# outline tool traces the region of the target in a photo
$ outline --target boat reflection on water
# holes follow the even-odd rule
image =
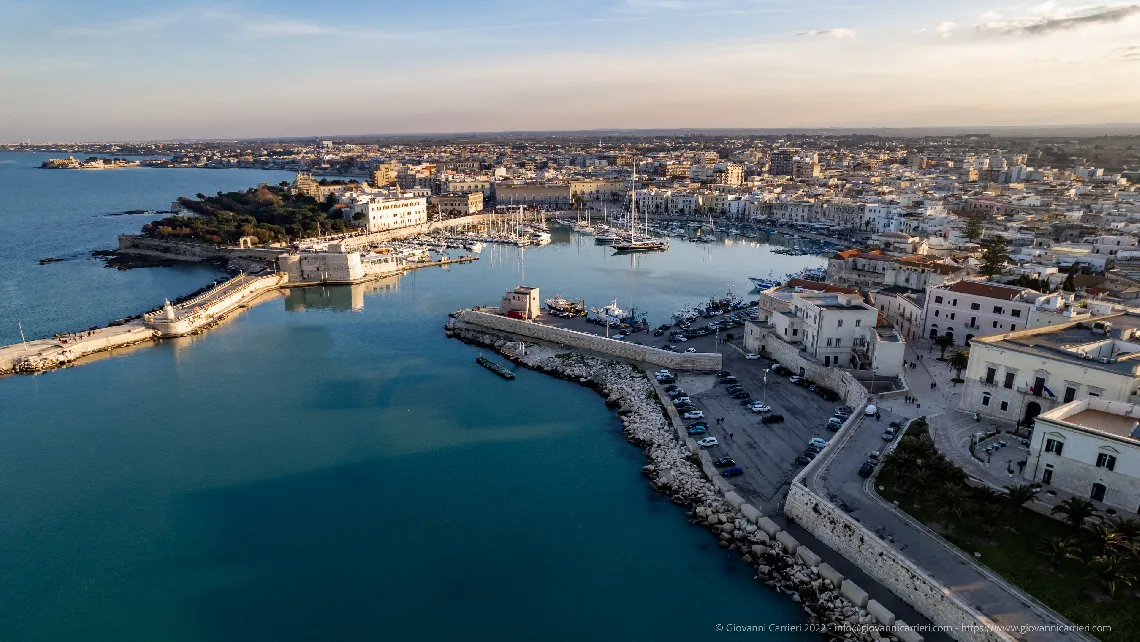
[[[318,309],[345,312],[363,311],[365,295],[399,291],[399,275],[393,275],[360,284],[317,286],[286,289],[285,308],[291,312],[302,312],[308,309]]]

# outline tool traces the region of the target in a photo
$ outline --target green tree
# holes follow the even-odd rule
[[[980,268],[980,272],[989,278],[1004,273],[1005,267],[1009,260],[1009,254],[1006,240],[1000,234],[982,241],[982,264]]]
[[[1098,512],[1092,502],[1080,497],[1070,497],[1051,509],[1051,514],[1055,514],[1062,515],[1067,522],[1072,526],[1075,532],[1080,530],[1083,526],[1085,521],[1095,516]]]
[[[956,370],[958,379],[961,379],[963,370],[967,368],[969,361],[969,353],[964,350],[958,350],[949,358],[949,365]]]
[[[1010,515],[1001,504],[990,503],[981,505],[976,514],[979,529],[985,537],[991,538],[997,530],[1003,530],[1010,524]]]
[[[1101,555],[1108,555],[1126,548],[1129,543],[1128,538],[1119,532],[1110,523],[1101,523],[1090,526],[1089,530],[1091,538]]]
[[[948,332],[937,337],[934,341],[935,345],[941,349],[940,358],[944,358],[946,350],[954,345],[954,336]]]
[[[1036,497],[1035,489],[1031,485],[1025,484],[1018,485],[1006,486],[1004,490],[1008,491],[1004,497],[1004,501],[1009,512],[1015,515],[1020,515],[1024,510],[1024,506],[1028,503],[1035,501]]]
[[[964,233],[968,240],[975,243],[983,234],[983,222],[981,213],[970,213],[965,218],[965,228]]]
[[[1067,560],[1080,560],[1080,550],[1074,538],[1056,537],[1052,537],[1040,542],[1036,549],[1043,554],[1054,571],[1058,570],[1061,564]]]
[[[1089,565],[1090,575],[1098,579],[1110,599],[1115,597],[1115,593],[1119,585],[1131,586],[1135,578],[1130,569],[1127,560],[1115,555],[1100,555],[1093,557]]]
[[[1140,536],[1140,522],[1133,518],[1117,515],[1105,522],[1128,540],[1133,540]]]
[[[934,507],[937,514],[942,516],[944,529],[948,529],[953,518],[962,519],[973,507],[973,503],[969,495],[962,486],[951,482],[945,482],[932,489],[928,495],[927,501]]]

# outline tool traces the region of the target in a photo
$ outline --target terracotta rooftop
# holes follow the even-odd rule
[[[821,282],[796,278],[792,278],[786,283],[787,287],[797,287],[806,290],[810,290],[819,292],[856,294],[858,290],[851,288],[847,288],[836,286]]]
[[[947,288],[951,291],[1002,300],[1012,300],[1027,290],[1025,288],[972,281],[958,281]]]

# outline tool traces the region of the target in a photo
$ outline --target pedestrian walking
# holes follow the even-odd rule
[[[934,389],[936,386],[937,385],[933,382],[931,382],[930,387],[930,389]]]
[[[729,434],[730,439],[734,438],[734,433],[730,433],[730,436]]]

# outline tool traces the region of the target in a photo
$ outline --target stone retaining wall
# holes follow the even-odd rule
[[[144,321],[162,337],[175,337],[192,333],[218,321],[238,307],[265,292],[277,288],[287,282],[287,274],[281,272],[259,277],[244,277],[248,280],[224,296],[196,306],[191,301],[189,308],[184,304],[179,306],[177,317],[171,321],[164,320],[162,312],[144,314]]]
[[[961,641],[1012,642],[1014,638],[989,627],[993,622],[967,605],[958,597],[867,529],[831,503],[812,492],[798,480],[792,484],[786,500],[784,512],[825,544],[859,566],[869,575],[928,618],[935,624],[953,627],[949,635]],[[883,613],[875,617],[882,622]]]
[[[850,374],[836,367],[827,367],[805,358],[797,348],[768,333],[764,328],[750,322],[745,333],[747,351],[755,353],[764,354],[797,373],[802,372],[805,377],[838,393],[846,405],[853,407],[862,406],[868,399],[868,390]]]
[[[570,330],[474,310],[462,310],[457,315],[457,319],[463,323],[557,344],[609,355],[628,360],[647,363],[658,366],[681,370],[712,371],[721,370],[723,357],[718,353],[677,353]]]
[[[286,248],[247,248],[217,247],[213,245],[199,242],[169,239],[160,239],[139,235],[118,235],[119,252],[130,254],[138,254],[191,261],[225,260],[242,259],[263,262],[275,261],[280,254],[286,252]]]

